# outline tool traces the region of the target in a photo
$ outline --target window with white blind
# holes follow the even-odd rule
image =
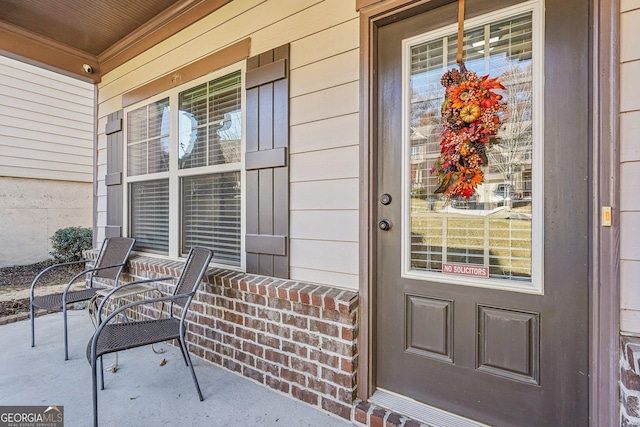
[[[220,264],[242,267],[242,208],[243,94],[240,69],[181,86],[151,102],[135,106],[126,112],[127,132],[128,234],[137,239],[136,250],[175,257],[186,255],[192,246],[202,246],[212,249],[214,253],[213,261]]]
[[[503,125],[498,134],[500,142],[487,150],[489,164],[484,169],[485,180],[470,199],[456,198],[449,200],[434,192],[439,186],[436,176],[429,173],[441,151],[442,126],[440,109],[444,99],[444,88],[440,82],[443,73],[456,65],[457,35],[455,27],[449,27],[404,41],[405,100],[403,114],[405,125],[404,195],[405,241],[403,247],[404,275],[416,278],[429,278],[447,282],[528,292],[541,292],[541,205],[541,106],[539,100],[542,87],[540,41],[541,33],[539,11],[536,1],[465,21],[464,46],[464,59],[467,69],[483,76],[498,77],[507,89],[499,92],[509,104],[502,118]],[[474,277],[457,276],[455,272],[480,272]]]
[[[169,222],[169,179],[135,182],[130,184],[130,203],[131,209],[130,222],[132,235],[136,237],[137,249],[158,253],[164,253],[168,252]]]
[[[213,165],[234,164],[240,163],[240,143],[241,137],[240,106],[240,75],[235,73],[218,80],[206,83],[180,94],[180,113],[183,118],[179,121],[180,133],[179,156],[179,169],[193,168]]]
[[[166,254],[169,248],[168,238],[169,234],[169,183],[168,179],[146,181],[147,177],[156,177],[160,173],[169,171],[169,97],[135,109],[127,113],[127,174],[131,177],[136,176],[146,180],[131,183],[129,192],[130,220],[130,235],[136,236],[136,249],[155,253]]]
[[[204,246],[212,248],[216,259],[234,264],[239,260],[240,252],[240,216],[241,210],[240,197],[240,172],[227,172],[218,174],[185,177],[181,179],[181,189],[183,196],[182,219],[182,248],[188,248],[194,246]]]

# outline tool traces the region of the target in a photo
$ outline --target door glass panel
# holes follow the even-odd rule
[[[535,95],[540,83],[534,80],[534,71],[538,65],[534,49],[534,14],[521,9],[509,15],[505,13],[475,19],[465,32],[464,43],[466,68],[480,76],[498,77],[506,89],[499,92],[507,103],[507,110],[501,114],[502,126],[497,134],[500,142],[487,149],[488,165],[483,168],[484,181],[470,199],[455,196],[450,199],[434,192],[439,186],[437,176],[429,173],[441,151],[440,143],[443,129],[441,111],[445,91],[440,82],[443,73],[455,66],[457,35],[453,27],[404,41],[405,66],[405,172],[404,195],[405,223],[404,274],[411,277],[537,293],[541,291],[535,264],[540,255],[535,248],[541,244],[536,235],[540,220],[536,206],[541,205],[535,184],[539,178],[538,165],[541,149],[539,125],[533,118],[538,116]]]

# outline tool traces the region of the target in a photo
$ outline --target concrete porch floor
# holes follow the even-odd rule
[[[155,354],[149,346],[126,351],[119,354],[119,370],[115,373],[105,371],[105,389],[98,392],[100,426],[163,426],[293,426],[346,427],[350,423],[271,390],[192,355],[194,366],[205,401],[200,402],[188,369],[185,365],[178,348],[164,344],[155,347],[164,349],[164,354]],[[85,310],[69,311],[69,360],[65,362],[64,356],[61,312],[36,318],[36,347],[30,348],[29,320],[0,325],[0,406],[58,405],[64,407],[65,427],[92,426],[91,370],[85,355],[86,346],[93,332],[93,326]],[[105,359],[105,368],[113,362],[114,355],[107,355]],[[167,364],[161,366],[163,358]]]

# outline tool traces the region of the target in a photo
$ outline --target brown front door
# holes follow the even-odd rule
[[[507,108],[501,117],[500,143],[488,149],[484,181],[471,199],[453,198],[448,202],[434,192],[439,183],[429,172],[440,151],[440,112],[444,91],[439,78],[455,64],[457,2],[430,8],[426,1],[419,13],[401,20],[391,19],[377,31],[375,47],[376,151],[376,212],[379,228],[376,233],[375,391],[372,401],[390,396],[392,403],[408,402],[431,416],[433,408],[446,418],[449,413],[482,423],[499,426],[588,426],[588,208],[589,68],[588,1],[580,0],[520,2],[516,0],[467,0],[465,29],[465,64],[480,76],[489,74],[502,80]],[[449,421],[422,420],[439,425]]]

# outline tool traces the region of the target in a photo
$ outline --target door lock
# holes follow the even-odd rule
[[[392,198],[390,194],[386,193],[380,197],[380,201],[382,205],[388,205],[392,202]]]
[[[391,229],[392,228],[392,224],[390,220],[386,219],[384,219],[380,221],[378,225],[379,229],[383,231],[387,231]]]

